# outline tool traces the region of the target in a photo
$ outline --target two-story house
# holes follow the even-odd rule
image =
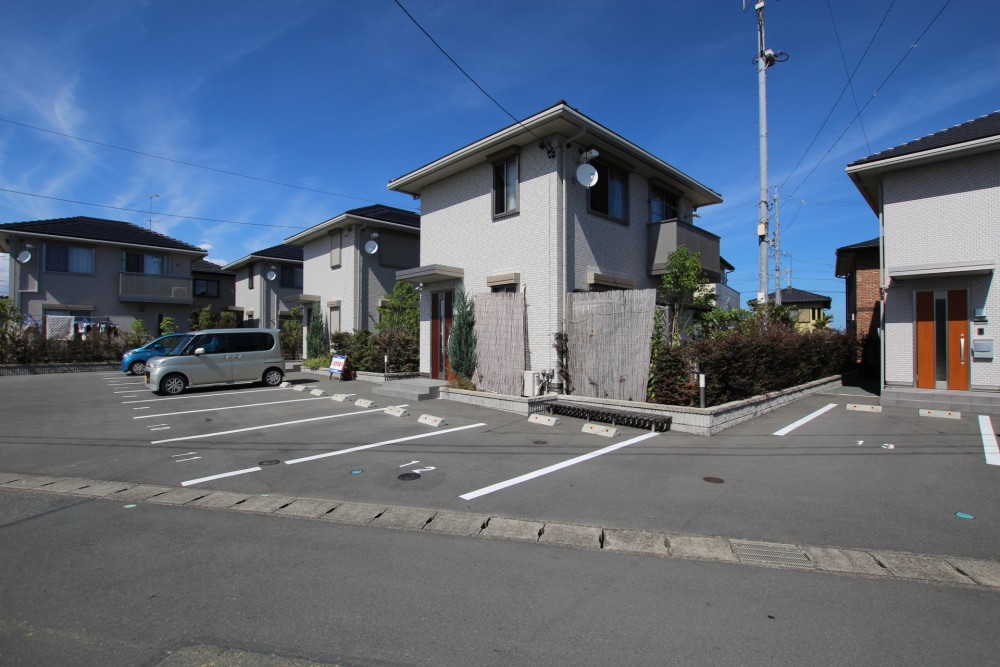
[[[244,324],[251,327],[280,328],[282,321],[291,317],[291,309],[299,305],[297,299],[303,292],[303,256],[302,247],[297,245],[279,244],[253,253],[222,267],[223,271],[235,273],[235,310],[241,313]]]
[[[700,252],[704,270],[713,282],[720,282],[725,270],[719,254],[719,237],[692,224],[693,214],[699,207],[722,202],[720,195],[681,171],[561,101],[555,105],[433,161],[388,183],[389,189],[421,198],[420,267],[398,272],[397,277],[417,284],[421,291],[421,374],[443,380],[447,366],[447,340],[456,286],[462,281],[467,294],[502,290],[523,293],[526,303],[527,370],[542,370],[558,366],[553,337],[564,330],[566,295],[577,291],[657,288],[667,255],[681,244]]]
[[[0,224],[0,250],[10,253],[10,298],[24,315],[41,324],[51,315],[63,322],[72,317],[77,324],[115,325],[118,329],[127,331],[134,320],[142,320],[150,332],[159,333],[162,320],[169,316],[182,328],[187,326],[193,301],[192,265],[208,253],[200,248],[127,222],[79,216],[68,218]]]
[[[385,205],[373,205],[347,211],[288,238],[284,243],[302,247],[303,271],[303,289],[288,302],[303,305],[304,342],[313,308],[321,308],[329,332],[373,329],[378,320],[378,309],[387,293],[392,290],[398,270],[419,266],[420,216],[414,212]]]
[[[192,265],[193,301],[192,306],[193,310],[210,307],[216,315],[222,312],[235,310],[235,272],[224,270],[221,266],[205,260],[196,260]]]
[[[1000,253],[1000,111],[872,155],[847,165],[846,171],[879,219],[882,254],[881,287],[883,294],[883,404],[958,411],[1000,407],[1000,364],[995,359],[995,342],[1000,334],[1000,291],[993,286]]]

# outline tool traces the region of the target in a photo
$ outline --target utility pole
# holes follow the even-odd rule
[[[775,304],[779,307],[782,303],[782,299],[780,281],[780,258],[781,254],[780,245],[780,228],[779,205],[778,186],[775,186],[773,200],[775,223],[774,239],[775,259],[775,284],[776,288],[775,295]]]
[[[760,171],[760,186],[759,213],[757,229],[758,237],[759,260],[758,303],[766,303],[769,272],[769,251],[768,228],[769,217],[768,196],[767,108],[766,87],[766,70],[776,62],[787,60],[787,54],[780,52],[776,53],[772,50],[765,47],[765,29],[764,12],[765,0],[757,0],[755,7],[757,18],[757,56],[759,107]],[[744,0],[744,12],[747,8],[747,0]]]

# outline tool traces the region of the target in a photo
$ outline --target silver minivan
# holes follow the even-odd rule
[[[269,386],[277,386],[283,381],[284,365],[280,344],[280,332],[275,329],[239,328],[196,331],[188,334],[179,342],[172,355],[167,357],[155,357],[146,362],[145,377],[146,387],[159,394],[181,394],[187,387],[247,382],[262,382]]]

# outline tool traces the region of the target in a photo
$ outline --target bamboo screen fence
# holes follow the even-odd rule
[[[475,323],[477,364],[474,381],[479,388],[498,393],[518,396],[522,393],[523,373],[526,366],[526,314],[524,293],[480,293],[475,296]]]
[[[570,393],[586,396],[646,402],[656,295],[656,289],[578,293],[567,294],[567,367],[570,383]]]

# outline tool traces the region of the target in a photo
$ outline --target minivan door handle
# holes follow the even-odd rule
[[[241,358],[241,354],[232,354],[227,356],[229,357],[227,358],[235,359],[239,359]]]

